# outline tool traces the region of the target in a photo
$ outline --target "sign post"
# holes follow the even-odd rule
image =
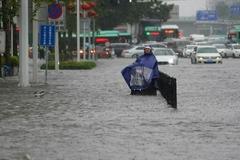
[[[0,77],[4,77],[2,76],[3,74],[2,75],[3,71],[2,73],[2,66],[1,68],[2,64],[1,64],[3,53],[5,52],[5,48],[6,42],[5,44],[6,36],[5,31],[0,31]]]
[[[62,4],[58,2],[54,2],[48,6],[48,19],[50,24],[52,24],[56,26],[55,39],[55,70],[59,71],[59,44],[58,33],[62,30],[64,30],[65,24],[65,9]]]
[[[46,63],[45,72],[45,85],[47,82],[47,78],[48,62],[48,56],[49,50],[48,52],[48,47],[54,47],[55,45],[55,33],[56,29],[55,25],[41,25],[40,28],[40,46],[46,47],[45,48],[45,59]]]

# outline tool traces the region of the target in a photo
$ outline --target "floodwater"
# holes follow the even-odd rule
[[[178,109],[172,109],[160,95],[156,96],[132,96],[120,73],[125,66],[133,62],[133,59],[118,59],[97,60],[97,68],[90,70],[54,71],[48,71],[48,85],[43,85],[44,79],[44,71],[39,72],[40,83],[27,88],[18,88],[15,78],[0,81],[0,160],[23,160],[27,159],[38,160],[239,160],[240,154],[240,64],[240,59],[224,59],[223,64],[203,64],[191,65],[189,59],[180,59],[178,66],[159,66],[160,70],[177,79]]]

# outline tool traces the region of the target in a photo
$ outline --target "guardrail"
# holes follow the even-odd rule
[[[168,104],[172,106],[173,108],[177,108],[177,83],[175,78],[171,77],[165,73],[161,72],[160,73],[160,78],[158,80],[158,89],[162,95],[166,100]]]

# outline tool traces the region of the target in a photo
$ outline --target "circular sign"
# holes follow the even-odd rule
[[[62,5],[59,3],[53,3],[49,5],[48,8],[48,17],[52,19],[57,19],[61,17],[62,15]]]

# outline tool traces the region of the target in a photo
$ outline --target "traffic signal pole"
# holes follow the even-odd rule
[[[25,87],[29,86],[29,66],[28,57],[28,42],[29,38],[28,37],[28,0],[21,0],[20,19],[21,23],[20,24],[20,61],[19,66],[20,64],[19,75],[19,86],[21,87]]]

